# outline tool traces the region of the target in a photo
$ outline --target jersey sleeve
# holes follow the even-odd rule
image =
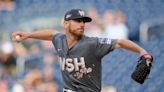
[[[55,35],[54,35],[52,39],[52,42],[55,48],[56,50],[62,42],[61,43],[62,39],[62,35],[64,34],[59,33]]]
[[[95,52],[96,56],[101,57],[105,56],[107,54],[115,49],[115,47],[117,40],[116,39],[102,38],[97,38],[96,49],[96,54]]]

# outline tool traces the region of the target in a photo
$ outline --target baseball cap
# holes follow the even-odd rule
[[[92,20],[90,17],[86,16],[84,11],[80,9],[72,9],[66,13],[64,17],[64,20],[71,20],[78,19],[82,19],[86,22],[91,22]]]

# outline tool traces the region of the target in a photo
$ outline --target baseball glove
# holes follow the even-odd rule
[[[149,74],[151,70],[153,58],[151,55],[147,54],[143,55],[142,55],[138,61],[138,63],[134,71],[131,76],[132,78],[132,79],[141,84],[143,84],[146,79],[147,79]]]

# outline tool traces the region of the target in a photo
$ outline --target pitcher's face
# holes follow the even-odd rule
[[[84,31],[85,23],[83,19],[74,19],[76,20],[71,20],[67,21],[67,25],[66,28],[68,31],[70,33],[75,36],[81,37],[84,33]]]

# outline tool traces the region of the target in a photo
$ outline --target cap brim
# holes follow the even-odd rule
[[[93,20],[89,17],[83,17],[82,20],[83,18],[85,22],[91,22]]]
[[[93,20],[89,17],[85,17],[87,16],[83,17],[77,17],[72,19],[72,20],[77,19],[82,19],[86,22],[91,22]]]

